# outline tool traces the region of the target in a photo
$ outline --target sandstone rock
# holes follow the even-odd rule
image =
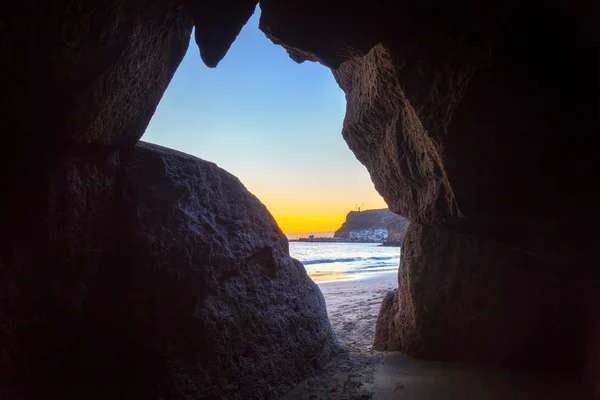
[[[585,267],[567,269],[560,266],[545,265],[530,256],[491,242],[437,228],[427,227],[412,223],[409,228],[404,242],[399,273],[399,287],[397,293],[389,293],[384,300],[378,317],[374,347],[380,350],[400,350],[412,356],[435,360],[455,360],[497,365],[560,368],[579,366],[586,360],[585,336],[586,326],[585,308],[589,306],[583,299],[589,277]]]
[[[327,316],[323,297],[300,263],[288,256],[288,242],[267,210],[236,178],[211,163],[175,151],[148,144],[142,144],[130,149],[113,150],[95,157],[72,157],[49,166],[39,181],[47,184],[38,188],[39,204],[3,242],[0,263],[0,398],[113,398],[228,399],[273,398],[320,368],[336,348],[336,340]]]

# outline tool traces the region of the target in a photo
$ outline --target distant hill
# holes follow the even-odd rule
[[[345,239],[361,239],[382,240],[387,245],[400,245],[409,223],[407,219],[392,212],[387,209],[379,209],[360,211],[351,211],[347,214],[346,219],[342,226],[334,233],[334,238]]]

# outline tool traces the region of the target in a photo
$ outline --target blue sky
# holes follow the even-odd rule
[[[202,63],[197,46],[192,39],[187,53],[158,107],[142,140],[173,148],[216,163],[239,178],[247,188],[266,204],[285,232],[334,230],[356,203],[365,203],[365,208],[380,208],[386,205],[375,190],[366,169],[356,159],[342,138],[341,131],[345,108],[345,97],[328,68],[316,63],[297,64],[290,59],[283,48],[272,43],[258,28],[259,15],[258,8],[216,69],[209,69]]]

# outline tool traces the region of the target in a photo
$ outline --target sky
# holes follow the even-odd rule
[[[375,189],[365,168],[350,151],[341,134],[343,118],[345,113],[345,97],[329,69],[317,63],[307,62],[298,64],[291,60],[283,48],[272,43],[258,28],[259,8],[245,26],[225,57],[215,69],[207,68],[200,59],[199,51],[192,37],[188,51],[158,106],[142,140],[182,151],[212,162],[238,177],[248,190],[265,204],[286,234],[335,231],[342,224],[348,211],[355,209],[357,204],[364,209],[388,207]]]

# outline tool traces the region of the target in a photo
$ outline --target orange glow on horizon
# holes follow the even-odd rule
[[[284,233],[297,233],[320,232],[328,232],[338,230],[345,220],[346,211],[343,215],[331,216],[280,216],[274,215],[275,218],[279,226]]]
[[[319,200],[308,201],[304,203],[288,199],[276,198],[265,196],[263,202],[277,222],[281,230],[287,234],[330,232],[338,230],[344,222],[348,212],[356,210],[356,205],[344,204],[343,199],[337,199],[339,202]],[[386,208],[387,204],[376,193],[373,193],[369,203],[364,205],[364,210]]]
[[[288,169],[283,160],[280,168],[271,168],[267,171],[254,172],[240,168],[239,178],[244,184],[267,208],[273,216],[284,233],[289,234],[331,232],[340,228],[349,212],[359,207],[364,210],[386,208],[387,204],[375,189],[366,170],[359,164],[354,166],[355,170],[340,168],[323,168],[323,171],[310,171],[312,164],[308,163],[306,169]]]

